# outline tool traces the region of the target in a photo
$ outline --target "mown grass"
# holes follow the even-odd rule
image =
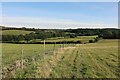
[[[24,34],[22,35],[28,34],[34,31],[30,31],[20,30],[2,30],[2,35],[17,35]]]

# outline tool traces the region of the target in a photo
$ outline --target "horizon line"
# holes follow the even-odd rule
[[[37,29],[119,29],[119,26],[118,28],[112,27],[106,27],[102,28],[104,27],[100,28],[101,27],[95,28],[86,27],[80,28],[41,28],[31,27],[19,26],[21,27],[15,26],[8,26],[0,25],[0,27],[15,28],[25,28],[34,29],[32,28]]]

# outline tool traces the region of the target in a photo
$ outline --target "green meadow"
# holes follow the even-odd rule
[[[30,31],[20,30],[2,30],[2,35],[18,35],[22,34],[23,35],[28,34],[34,31]]]
[[[17,62],[15,61],[21,60],[21,49],[23,49],[23,60],[27,60],[28,61],[24,61],[23,68],[22,70],[21,67],[20,67],[10,72],[8,77],[23,78],[66,78],[117,78],[118,76],[118,71],[117,73],[118,65],[118,40],[116,39],[104,39],[97,42],[98,43],[79,44],[75,45],[71,44],[70,45],[66,44],[67,45],[63,48],[62,49],[60,44],[53,45],[55,44],[46,44],[45,53],[44,50],[44,45],[42,44],[8,44],[4,43],[2,46],[3,51],[2,58],[3,64],[3,68],[9,68],[10,65],[17,65],[13,63]]]

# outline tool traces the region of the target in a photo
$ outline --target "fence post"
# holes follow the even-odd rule
[[[64,47],[64,41],[63,43],[63,49]]]
[[[33,59],[34,70],[35,68],[36,64],[35,66],[36,61],[35,63],[35,57],[33,57],[32,61]]]
[[[60,42],[60,50],[61,48],[61,40]]]
[[[45,39],[44,41],[44,56],[45,54]]]
[[[2,44],[0,44],[0,80],[2,80],[2,66],[3,68],[2,63]],[[1,31],[0,32],[0,36],[1,34],[0,39],[0,43],[2,43],[2,31]],[[2,27],[0,27],[1,30],[2,30]]]
[[[66,47],[68,47],[67,42],[66,40]]]
[[[66,41],[64,41],[65,46],[66,48]]]
[[[21,47],[21,67],[23,71],[23,44]]]
[[[56,42],[54,43],[54,47],[53,51],[54,51],[56,46]]]

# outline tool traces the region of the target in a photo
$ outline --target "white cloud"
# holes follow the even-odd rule
[[[39,28],[43,29],[41,28],[54,29],[61,29],[76,28],[117,28],[117,24],[115,27],[115,25],[111,26],[113,25],[103,24],[97,24],[83,23],[78,21],[63,19],[48,18],[40,18],[26,17],[3,17],[2,23],[3,21],[2,25],[8,26],[23,27]]]

